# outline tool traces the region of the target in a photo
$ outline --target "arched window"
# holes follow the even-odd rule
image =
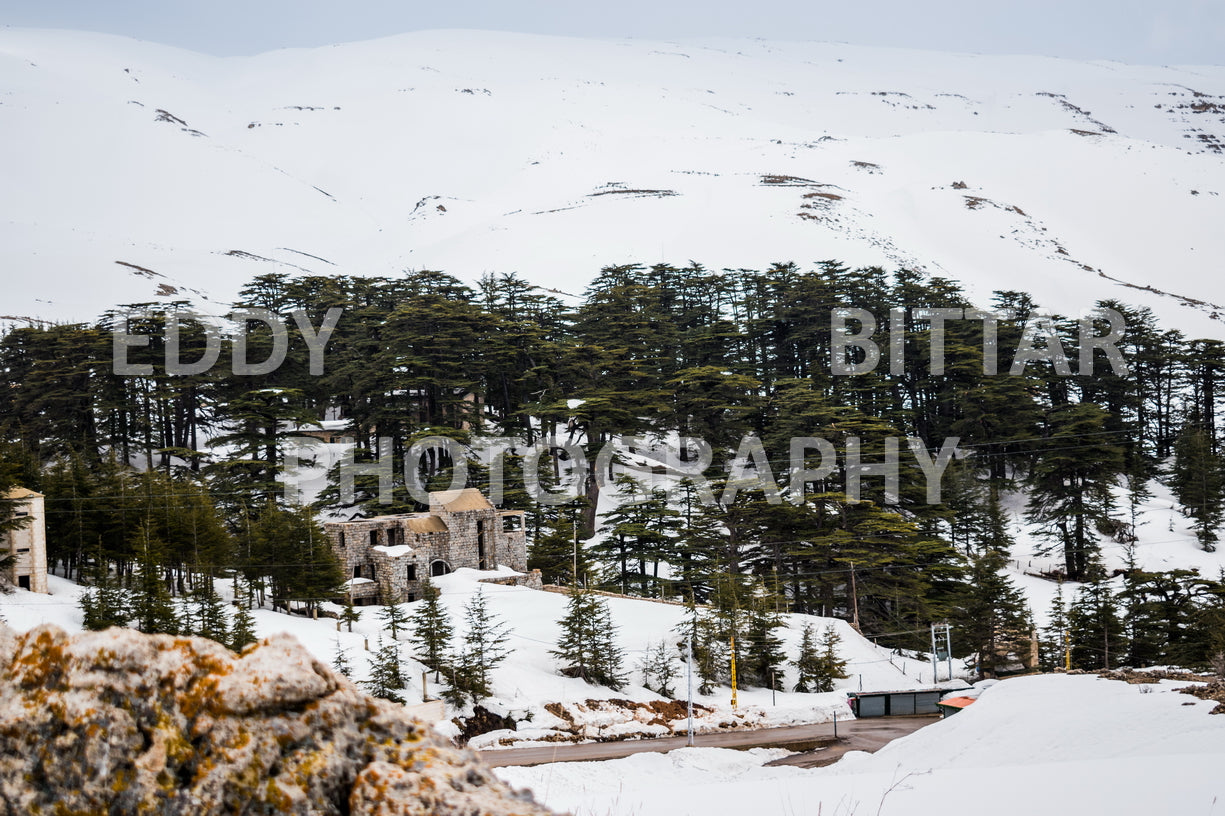
[[[430,569],[430,573],[432,577],[436,577],[445,575],[451,572],[451,567],[444,561],[440,559],[432,562]]]

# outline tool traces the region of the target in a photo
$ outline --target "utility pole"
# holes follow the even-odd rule
[[[951,637],[951,628],[947,621],[944,625],[945,635],[946,661],[946,666],[948,674],[948,679],[952,680],[953,675],[952,670]]]
[[[931,626],[931,660],[933,672],[933,686],[938,680],[938,661],[936,647],[936,628],[934,622]]]
[[[737,707],[737,677],[735,640],[733,634],[730,638],[731,678],[731,704],[734,711]]]
[[[858,604],[856,578],[854,563],[852,560],[851,565],[851,579],[852,599],[853,613],[852,626],[856,632],[862,633],[860,627],[859,611]]]
[[[688,733],[687,746],[691,747],[694,746],[693,703],[693,652],[692,633],[690,633],[687,642],[687,682],[688,688],[687,703]]]

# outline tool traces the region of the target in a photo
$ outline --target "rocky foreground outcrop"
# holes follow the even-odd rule
[[[8,814],[191,814],[350,814],[354,816],[476,816],[480,814],[543,816],[548,811],[502,784],[468,751],[456,749],[393,704],[370,697],[317,661],[290,636],[275,636],[247,649],[241,656],[205,639],[149,635],[122,629],[71,635],[47,625],[19,635],[0,626],[0,813]]]

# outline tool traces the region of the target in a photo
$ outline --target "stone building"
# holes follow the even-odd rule
[[[479,490],[472,488],[430,493],[429,513],[388,515],[322,525],[348,578],[347,591],[355,604],[412,602],[420,596],[420,581],[427,576],[441,576],[461,567],[490,571],[502,566],[526,573],[526,547],[523,511],[498,511]]]
[[[3,499],[15,505],[13,513],[16,518],[28,518],[27,522],[18,528],[0,533],[0,552],[6,555],[11,553],[15,558],[9,577],[12,585],[20,588],[42,593],[48,593],[44,503],[43,495],[25,488],[14,488],[4,494]]]

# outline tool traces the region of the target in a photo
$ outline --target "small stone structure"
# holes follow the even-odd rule
[[[324,524],[324,530],[348,578],[347,591],[354,604],[411,602],[420,596],[420,583],[425,577],[443,575],[460,568],[493,570],[501,566],[526,573],[526,547],[523,511],[500,511],[478,490],[470,488],[430,493],[429,513],[400,514]],[[532,586],[533,575],[517,582]]]
[[[41,593],[48,593],[44,500],[43,495],[25,488],[15,488],[4,493],[3,500],[14,505],[12,514],[19,519],[26,518],[26,522],[17,528],[0,534],[0,553],[11,553],[16,557],[9,577],[13,586]]]

